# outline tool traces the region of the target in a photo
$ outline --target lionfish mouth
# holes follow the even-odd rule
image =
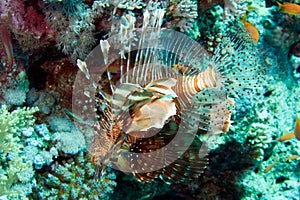
[[[209,150],[206,145],[198,139],[198,134],[207,134],[211,136],[211,143],[215,137],[229,130],[231,113],[230,107],[233,103],[232,98],[251,93],[257,86],[258,68],[252,68],[245,63],[241,65],[240,61],[245,62],[255,57],[247,51],[247,43],[230,36],[225,37],[213,56],[208,55],[203,47],[195,41],[178,32],[161,29],[161,25],[164,11],[158,9],[153,13],[145,12],[142,29],[135,28],[134,16],[126,15],[127,25],[121,24],[119,33],[106,40],[101,40],[99,45],[88,55],[85,61],[78,60],[77,64],[82,71],[77,77],[74,89],[73,111],[85,118],[93,117],[95,131],[93,140],[89,149],[90,154],[100,160],[102,166],[108,164],[113,167],[124,172],[133,174],[139,181],[150,181],[158,177],[167,182],[179,182],[188,180],[198,176],[203,172],[209,162],[206,156]],[[89,98],[88,105],[85,110],[79,108],[85,97]],[[240,59],[231,59],[234,53],[242,55]]]

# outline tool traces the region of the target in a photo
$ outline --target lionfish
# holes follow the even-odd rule
[[[99,45],[91,52],[85,61],[77,61],[78,66],[90,81],[95,95],[95,114],[97,121],[93,140],[89,148],[89,152],[102,167],[107,164],[124,172],[132,174],[140,181],[144,182],[159,178],[167,182],[180,182],[192,179],[202,174],[208,163],[207,155],[208,151],[207,146],[199,140],[198,135],[203,134],[215,135],[227,132],[229,128],[231,115],[230,108],[235,98],[254,91],[259,84],[257,78],[259,71],[254,61],[255,53],[249,50],[247,41],[230,36],[224,38],[213,56],[208,55],[205,50],[200,44],[181,33],[161,28],[164,13],[163,9],[157,9],[153,12],[144,11],[143,26],[139,29],[135,27],[135,18],[129,14],[123,17],[119,33],[106,40],[101,40]]]

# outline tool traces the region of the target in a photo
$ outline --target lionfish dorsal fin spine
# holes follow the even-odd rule
[[[108,69],[108,56],[110,45],[108,41],[109,40],[100,40],[100,46],[103,56],[105,65],[106,65],[108,80],[110,84],[110,87],[112,94],[114,91],[115,90],[113,85],[112,82],[111,72]]]

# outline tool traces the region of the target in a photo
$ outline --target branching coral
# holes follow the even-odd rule
[[[1,158],[0,177],[0,198],[13,199],[26,199],[29,197],[47,199],[55,199],[58,197],[61,199],[68,199],[87,198],[93,192],[93,199],[109,199],[109,194],[113,192],[116,175],[108,170],[107,174],[99,178],[99,180],[94,179],[96,166],[89,162],[81,149],[70,152],[64,149],[74,147],[73,135],[71,133],[63,140],[68,139],[69,143],[62,143],[59,145],[66,145],[62,148],[55,148],[50,141],[55,142],[56,139],[52,135],[45,124],[36,125],[33,129],[34,121],[32,114],[38,110],[37,108],[25,109],[27,108],[19,109],[9,112],[6,106],[2,106],[0,110],[0,154]],[[66,128],[61,128],[66,125],[56,123],[52,128],[56,130],[65,130],[69,128],[71,132],[73,125],[70,121]],[[66,153],[75,153],[79,152],[79,156],[73,158],[69,156],[65,158],[59,155],[63,154],[62,150]],[[33,169],[42,170],[51,165],[51,169],[47,176]],[[65,161],[53,163],[53,157]],[[81,143],[84,138],[79,138],[78,145],[85,145]],[[48,186],[52,187],[49,191]]]
[[[167,13],[166,12],[168,24],[169,23],[171,23],[173,27],[174,26],[179,28],[181,32],[191,32],[193,29],[194,24],[197,17],[198,17],[197,2],[192,0],[179,1],[177,0],[171,0],[168,5],[166,9]]]
[[[93,200],[102,199],[100,200],[110,199],[110,195],[113,191],[116,184],[115,180],[116,178],[115,174],[109,168],[106,174],[98,179],[95,178],[95,168],[96,166],[86,161],[86,159],[83,153],[81,153],[75,158],[71,159],[66,162],[61,163],[61,164],[57,162],[51,165],[51,170],[47,174],[47,178],[43,175],[38,175],[37,181],[38,185],[34,197],[40,199],[95,199]]]
[[[0,147],[1,165],[0,169],[1,173],[0,178],[0,197],[4,198],[13,199],[11,198],[25,199],[27,194],[31,193],[31,182],[33,179],[34,173],[31,161],[26,161],[26,157],[22,154],[23,146],[20,142],[19,144],[22,130],[28,128],[34,124],[34,120],[32,114],[37,111],[37,108],[25,109],[27,108],[19,109],[15,110],[10,113],[7,109],[7,107],[3,105],[0,110]],[[20,186],[22,185],[26,187],[21,190],[18,189],[23,187]]]
[[[94,1],[90,8],[85,4],[80,1],[72,1],[74,5],[69,7],[58,1],[49,0],[44,2],[47,5],[45,10],[46,20],[48,25],[57,32],[56,39],[57,46],[66,54],[71,56],[71,60],[74,61],[78,58],[84,59],[95,44],[95,35],[97,31],[108,31],[114,27],[112,26],[107,29],[107,24],[111,25],[115,20],[119,19],[121,15],[120,13],[127,14],[131,11],[136,10],[140,10],[146,7],[146,6],[151,7],[151,5],[156,8],[164,5],[158,2],[154,2],[150,1],[148,5],[141,0],[123,1]],[[179,28],[183,32],[191,32],[195,27],[195,21],[197,17],[197,2],[190,0],[182,2],[177,1],[171,2],[169,7],[170,19],[172,25]],[[70,10],[63,9],[67,6]],[[102,20],[104,16],[105,22]],[[107,14],[111,16],[106,17]]]

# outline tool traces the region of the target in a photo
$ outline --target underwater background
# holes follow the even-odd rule
[[[300,1],[246,0],[174,0],[166,1],[114,0],[1,0],[0,5],[0,86],[0,154],[1,158],[0,179],[0,199],[121,199],[126,200],[169,199],[300,199],[300,120],[300,86]],[[241,54],[232,52],[230,60],[241,60],[242,69],[258,67],[261,73],[255,78],[260,89],[235,99],[235,104],[231,109],[231,126],[209,146],[208,161],[202,174],[192,181],[183,179],[179,182],[165,182],[157,178],[144,183],[137,180],[135,176],[107,167],[105,172],[97,177],[98,161],[90,155],[94,129],[71,112],[74,83],[78,71],[86,72],[78,60],[85,60],[89,53],[104,40],[117,33],[120,21],[126,25],[128,19],[134,19],[134,27],[139,28],[143,27],[143,16],[148,9],[154,16],[157,10],[164,10],[161,27],[180,32],[199,43],[211,55],[217,56],[221,54],[218,50],[228,35],[234,35],[232,41],[233,45],[247,40]],[[237,85],[247,82],[247,78],[241,73],[233,77],[243,77],[237,80]],[[205,135],[200,135],[198,139],[205,142]],[[242,91],[239,87],[231,89]]]

